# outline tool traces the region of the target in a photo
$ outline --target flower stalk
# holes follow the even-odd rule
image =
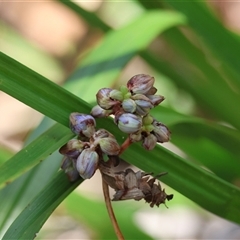
[[[124,237],[121,231],[115,216],[112,206],[110,197],[108,184],[105,181],[103,177],[102,178],[102,186],[104,198],[106,206],[109,216],[110,219],[113,226],[115,232],[118,239],[119,240],[124,240]]]

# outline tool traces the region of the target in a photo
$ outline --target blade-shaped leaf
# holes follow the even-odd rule
[[[79,103],[85,103],[80,105],[82,105],[82,112],[89,112],[89,106],[83,101],[72,94],[72,98],[68,99],[70,93],[66,90],[52,82],[6,55],[0,52],[0,89],[10,95],[56,121],[67,126],[68,126],[68,120],[66,117],[66,112],[68,111],[68,115],[72,112],[77,110],[79,107]]]
[[[84,60],[80,62],[80,67],[70,78],[71,81],[67,83],[66,87],[74,93],[87,101],[92,101],[96,98],[91,93],[95,93],[101,88],[104,86],[110,86],[110,83],[119,75],[122,68],[141,50],[147,47],[155,37],[165,30],[176,25],[185,23],[185,19],[181,14],[163,11],[150,11],[145,13],[128,25],[118,30],[108,32],[104,39]],[[76,80],[81,79],[77,85],[76,88]],[[136,73],[140,73],[138,69]],[[91,88],[88,86],[91,84]],[[89,81],[91,78],[91,83]]]
[[[64,198],[82,182],[82,178],[73,183],[69,182],[63,171],[60,171],[57,175],[49,184],[39,195],[35,197],[31,204],[30,203],[13,223],[6,233],[2,239],[31,239],[35,238],[39,230],[42,226],[49,216],[54,210],[64,199]]]
[[[188,18],[189,24],[209,46],[214,53],[218,56],[221,62],[222,66],[231,76],[229,80],[231,81],[236,91],[239,93],[240,89],[240,80],[239,82],[240,68],[239,59],[238,57],[240,53],[240,39],[231,32],[225,28],[215,16],[211,14],[210,10],[204,2],[191,1],[185,2],[173,1],[165,0],[164,2],[168,4],[172,7],[185,14]]]
[[[38,163],[43,160],[49,155],[58,149],[62,145],[70,138],[74,136],[69,129],[59,124],[56,124],[51,128],[23,149],[15,155],[9,160],[3,163],[0,167],[0,183],[2,187],[4,183],[9,184],[12,180]]]

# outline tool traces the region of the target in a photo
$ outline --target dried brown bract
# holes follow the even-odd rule
[[[115,201],[133,199],[138,201],[142,199],[149,203],[152,208],[154,205],[158,206],[163,203],[166,207],[165,201],[173,198],[173,194],[167,195],[164,189],[162,189],[160,183],[155,184],[156,178],[168,173],[162,173],[157,176],[153,178],[149,178],[151,173],[140,172],[142,171],[135,172],[129,168],[124,171],[111,173],[111,169],[105,168],[101,169],[103,178],[111,188],[115,189],[116,193],[114,195],[112,200]]]

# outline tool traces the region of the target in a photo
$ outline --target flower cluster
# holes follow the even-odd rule
[[[139,171],[135,172],[129,168],[124,171],[112,173],[103,168],[102,171],[103,178],[111,188],[112,187],[116,192],[113,197],[113,201],[133,199],[138,201],[144,198],[147,203],[150,203],[150,207],[154,207],[154,205],[158,206],[163,203],[164,205],[167,198],[168,201],[173,198],[173,194],[167,195],[164,189],[162,191],[161,184],[155,184],[156,177],[149,179],[151,173],[147,173]],[[167,174],[165,173],[160,173],[157,177]]]
[[[96,130],[95,125],[96,127],[95,119],[90,115],[82,114],[75,112],[70,114],[70,127],[73,133],[75,133],[78,137],[78,139],[72,139],[60,148],[59,152],[65,156],[61,167],[67,174],[70,180],[72,181],[76,180],[79,174],[82,178],[87,179],[91,178],[97,169],[100,162],[103,158],[105,154],[110,156],[115,155],[119,155],[120,147],[115,138],[111,133],[104,129]]]
[[[149,114],[150,110],[160,104],[164,99],[164,97],[160,95],[155,95],[157,89],[153,86],[155,79],[149,75],[139,74],[130,79],[127,83],[127,86],[121,86],[119,90],[108,88],[101,88],[96,95],[98,105],[92,108],[91,115],[94,117],[105,117],[111,115],[111,114],[115,116],[114,120],[120,130],[125,133],[129,134],[129,138],[131,142],[135,142],[142,141],[144,149],[151,150],[155,147],[157,142],[161,143],[169,141],[170,133],[168,129],[163,123],[159,122]]]
[[[169,141],[170,133],[168,129],[163,123],[159,122],[150,115],[150,110],[158,105],[164,100],[164,96],[156,95],[157,90],[154,86],[154,78],[144,74],[140,74],[133,77],[127,82],[127,86],[122,86],[119,90],[108,88],[101,88],[96,95],[98,105],[93,108],[90,115],[74,112],[70,114],[70,128],[77,138],[71,139],[58,150],[64,157],[61,167],[65,172],[71,181],[75,181],[80,176],[84,179],[88,179],[92,177],[97,169],[99,169],[105,182],[116,191],[113,198],[114,201],[130,199],[139,200],[143,199],[150,204],[151,207],[159,205],[167,200],[171,200],[174,195],[167,195],[161,187],[159,183],[155,184],[156,177],[150,178],[150,173],[145,173],[140,171],[136,172],[130,169],[119,172],[114,171],[120,160],[119,156],[131,143],[141,141],[144,148],[148,150],[152,150],[158,142],[161,143]],[[128,137],[120,147],[114,135],[104,129],[96,129],[95,117],[106,117],[110,115],[114,115],[114,122],[122,132],[127,133]]]

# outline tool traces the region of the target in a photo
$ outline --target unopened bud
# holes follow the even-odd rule
[[[151,115],[148,115],[144,116],[142,120],[143,124],[144,125],[148,125],[152,124],[153,120],[153,117]]]
[[[134,100],[130,99],[125,99],[122,103],[122,108],[123,108],[125,112],[130,113],[132,113],[136,111],[136,104]]]
[[[130,134],[129,137],[131,142],[138,142],[142,140],[142,134],[141,130],[137,132],[135,132]]]
[[[70,114],[70,128],[74,134],[75,133],[77,135],[82,135],[88,137],[88,138],[92,136],[95,131],[95,129],[96,123],[94,118],[90,115],[74,112]]]
[[[97,118],[106,117],[112,114],[112,110],[106,110],[102,108],[98,105],[97,105],[93,107],[90,114],[94,117]]]
[[[77,170],[76,169],[75,164],[75,160],[69,157],[65,157],[62,162],[61,167],[64,171],[68,177],[69,181],[74,182],[72,181],[76,181],[79,177],[79,174]]]
[[[157,141],[157,137],[152,134],[150,134],[144,138],[142,146],[147,150],[151,150],[155,148],[154,147],[156,146]]]
[[[115,100],[122,101],[123,99],[123,95],[121,91],[114,89],[110,92],[110,96],[109,94],[110,98],[111,98]]]
[[[146,93],[144,94],[147,95],[154,95],[157,91],[158,90],[154,87],[153,87]]]
[[[136,110],[136,114],[141,115],[139,116],[144,116],[148,114],[150,112],[150,108],[144,108],[137,105]]]
[[[170,132],[168,128],[163,124],[155,120],[154,119],[153,124],[154,128],[153,133],[156,137],[157,138],[157,142],[161,143],[166,142],[168,142],[170,138]]]
[[[96,131],[93,136],[94,141],[98,141],[97,140],[102,138],[113,137],[113,134],[112,134],[108,131],[105,129],[100,129]]]
[[[138,74],[133,77],[127,82],[127,86],[129,90],[130,91],[135,94],[139,93],[142,94],[146,94],[153,86],[155,79],[152,77],[148,75],[142,74]]]
[[[136,132],[140,129],[142,125],[142,121],[140,117],[130,113],[124,113],[119,116],[117,116],[115,120],[119,128],[122,132],[128,133],[132,133]]]
[[[147,115],[143,117],[142,121],[143,125],[142,127],[142,131],[149,133],[153,131],[154,127],[152,124],[153,122],[153,117],[151,115],[147,114]]]
[[[101,89],[100,89],[96,95],[97,102],[100,107],[106,110],[108,110],[112,108],[116,103],[116,101],[111,98],[110,95],[110,94],[113,89],[109,88],[103,88]]]
[[[120,151],[120,147],[118,143],[114,137],[106,137],[108,138],[103,138],[98,141],[100,142],[98,142],[103,153],[106,153],[108,155],[118,155],[119,151]]]
[[[120,88],[120,90],[124,99],[127,99],[131,97],[131,93],[130,93],[128,88],[126,86],[122,85]]]
[[[88,144],[88,143],[80,141],[81,140],[75,139],[71,139],[64,145],[59,149],[59,152],[64,155],[73,158],[77,158],[81,152]]]
[[[163,96],[159,95],[149,95],[147,96],[153,105],[156,106],[160,104],[165,98]]]
[[[133,99],[135,101],[136,105],[142,108],[153,108],[153,104],[151,102],[149,98],[142,94],[136,94],[132,96],[131,99]]]
[[[61,165],[61,169],[65,171],[67,169],[73,166],[73,163],[71,158],[66,156],[65,158],[64,156],[64,158]]]
[[[84,179],[90,179],[94,174],[98,166],[99,158],[98,154],[96,152],[89,148],[86,149],[85,148],[77,159],[76,164],[76,168],[79,173],[80,176]]]

